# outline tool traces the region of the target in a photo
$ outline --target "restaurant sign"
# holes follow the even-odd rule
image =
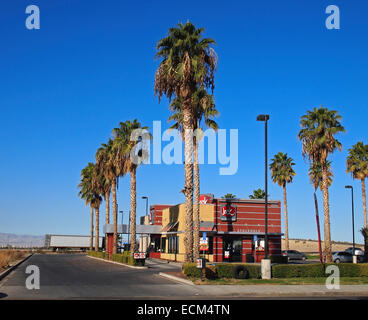
[[[199,203],[202,204],[209,204],[213,202],[213,194],[202,194],[201,196],[200,194]]]
[[[227,205],[222,205],[220,208],[220,217],[221,221],[236,221],[237,219],[237,209],[236,205],[229,203],[225,204]]]

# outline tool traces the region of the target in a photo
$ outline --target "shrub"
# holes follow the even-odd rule
[[[135,259],[131,256],[129,251],[125,251],[121,254],[112,254],[111,259],[111,260],[116,262],[123,263],[135,266],[144,266],[145,264],[145,259]]]
[[[105,254],[104,252],[96,251],[88,251],[88,253],[86,253],[90,256],[100,258],[105,259]],[[107,253],[106,256],[107,258]]]
[[[234,278],[234,269],[238,266],[244,266],[247,270],[249,274],[249,278],[260,278],[260,266],[255,264],[228,264],[224,263],[222,264],[216,264],[216,271],[218,278]]]
[[[185,275],[189,277],[199,278],[201,275],[201,269],[197,268],[197,267],[196,263],[186,263],[184,264],[183,265],[182,270]]]
[[[329,265],[334,265],[338,266],[340,274],[340,277],[367,277],[368,275],[368,265],[366,264],[359,264],[345,263],[342,263],[338,264],[327,264],[326,267]],[[325,275],[328,276],[328,274]]]
[[[273,255],[269,256],[269,257],[271,261],[271,263],[284,263],[282,264],[288,263],[288,258],[287,256],[277,255]]]
[[[330,275],[325,273],[325,269],[319,264],[309,264],[307,265],[276,265],[272,266],[272,273],[273,277],[278,278],[285,278],[308,277],[326,277]],[[340,273],[340,277],[368,277],[368,264],[363,264],[341,263],[339,264],[326,264],[325,268],[330,265],[336,265],[339,269]]]
[[[280,265],[276,265],[272,266],[272,276],[275,278],[288,278],[309,277],[324,277],[325,273],[323,267],[319,264],[297,265],[292,265],[278,264]]]

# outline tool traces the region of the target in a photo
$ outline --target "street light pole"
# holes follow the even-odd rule
[[[146,200],[146,216],[148,216],[148,197],[146,196],[141,196],[143,197],[141,198]]]
[[[122,210],[118,212],[122,213],[121,214],[121,229],[122,227],[121,231],[122,229],[121,238],[121,247],[123,247],[123,210]]]
[[[267,122],[269,119],[269,115],[262,114],[257,116],[257,121],[264,121],[265,123],[265,259],[268,259],[268,207],[268,162],[267,157],[268,159],[267,152],[267,147],[268,149],[267,140],[268,135],[267,128]]]
[[[352,211],[352,224],[353,240],[353,258],[355,255],[355,238],[354,221],[354,201],[353,190],[353,186],[349,185],[346,185],[345,188],[347,189],[351,189],[351,195]]]
[[[130,243],[130,222],[131,214],[131,210],[129,210],[129,214],[128,229],[128,246]]]

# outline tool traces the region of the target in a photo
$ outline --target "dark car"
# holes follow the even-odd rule
[[[307,259],[307,258],[305,254],[295,250],[284,250],[282,253],[283,256],[287,256],[288,258],[288,260],[303,260],[303,261]]]

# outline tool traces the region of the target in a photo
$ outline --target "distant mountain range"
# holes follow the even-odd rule
[[[13,247],[43,247],[45,242],[45,236],[20,235],[7,233],[0,233],[0,248],[9,246],[9,245]]]

